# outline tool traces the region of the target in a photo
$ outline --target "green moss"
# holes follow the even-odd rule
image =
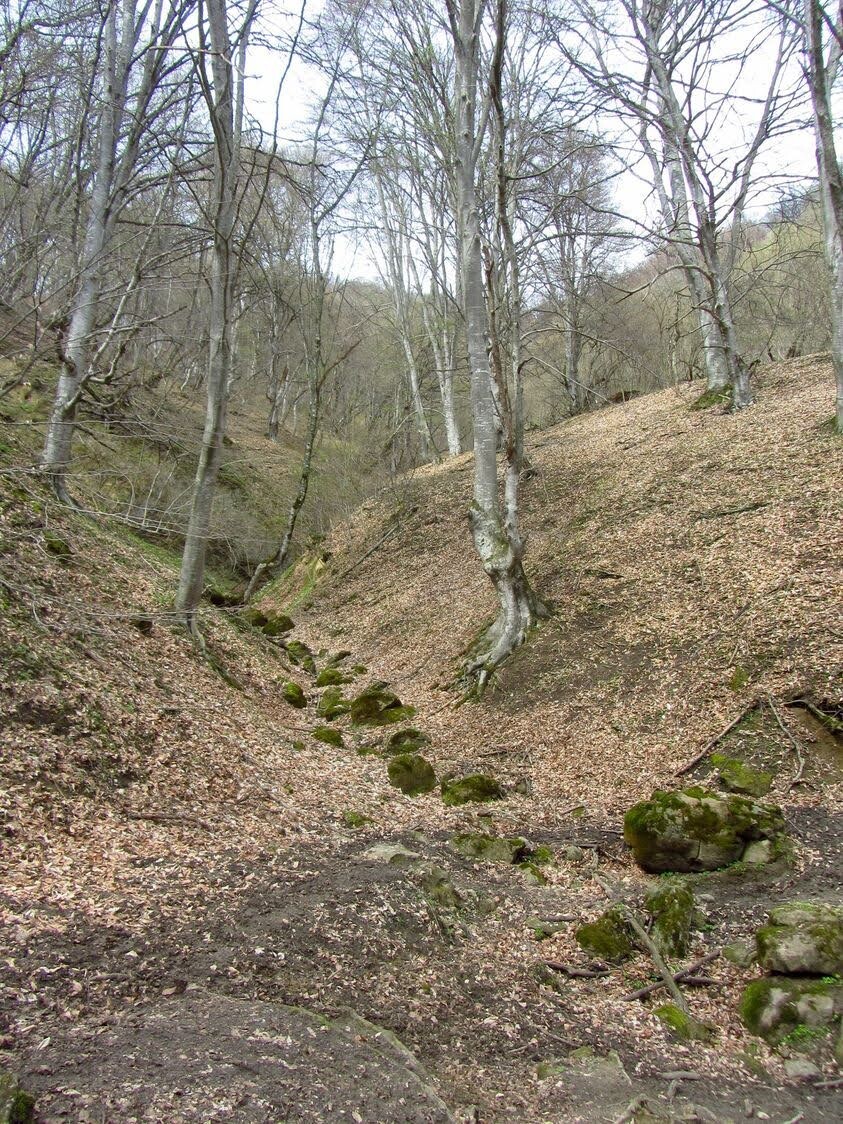
[[[645,907],[653,919],[651,936],[662,954],[669,958],[677,958],[686,956],[690,945],[690,937],[695,911],[695,903],[693,891],[687,881],[677,878],[668,878],[662,880],[656,888],[648,893],[645,900]]]
[[[345,676],[337,667],[329,666],[323,669],[317,676],[315,684],[319,688],[344,684],[350,681],[349,677]]]
[[[361,813],[351,810],[344,810],[342,813],[342,818],[345,825],[350,828],[354,829],[362,827],[372,822],[371,818]]]
[[[654,1009],[654,1014],[671,1032],[674,1037],[683,1041],[706,1041],[712,1037],[710,1029],[677,1006],[672,1003],[665,1003]]]
[[[351,701],[349,711],[352,722],[356,725],[379,727],[404,721],[415,715],[415,708],[403,704],[396,694],[390,690],[385,682],[375,681]]]
[[[832,978],[835,973],[843,972],[843,909],[821,902],[797,901],[783,904],[771,910],[768,924],[760,928],[755,935],[759,963],[769,971],[791,974],[810,974]]]
[[[67,560],[72,556],[73,552],[69,544],[63,538],[48,530],[43,531],[44,544],[47,551],[60,560]]]
[[[389,762],[387,770],[389,780],[391,784],[405,794],[411,796],[421,795],[432,791],[436,786],[436,777],[433,768],[425,758],[417,754],[400,754],[393,757]]]
[[[318,726],[312,730],[312,736],[318,741],[340,748],[344,745],[342,734],[339,730],[330,727]]]
[[[297,640],[290,640],[285,643],[284,647],[288,657],[292,663],[311,674],[316,675],[316,670],[315,661],[312,652],[308,646],[301,641]]]
[[[465,832],[453,836],[450,843],[464,856],[475,860],[513,865],[525,860],[530,853],[527,841],[521,837],[503,837],[477,832]]]
[[[297,709],[301,709],[307,707],[307,699],[301,686],[297,683],[293,681],[285,681],[282,685],[282,696],[287,703]]]
[[[749,673],[746,669],[739,665],[734,670],[728,685],[731,690],[735,692],[739,692],[746,686],[749,681],[750,677]]]
[[[766,795],[772,787],[773,777],[772,773],[754,769],[737,759],[727,757],[721,754],[712,755],[712,762],[718,769],[719,780],[728,791],[736,793],[759,797]]]
[[[746,987],[740,1002],[739,1012],[742,1020],[750,1031],[773,1045],[777,1045],[800,1026],[816,1028],[831,1027],[843,1011],[843,985],[837,980],[796,978],[774,975],[755,980]]]
[[[443,802],[449,806],[457,806],[472,802],[490,802],[503,799],[504,791],[501,785],[492,777],[482,774],[473,774],[456,780],[443,780],[441,788]]]
[[[415,752],[430,744],[431,739],[426,733],[414,728],[406,728],[392,733],[387,740],[384,751],[388,754]]]
[[[530,917],[525,923],[526,927],[531,930],[534,936],[537,941],[543,941],[550,938],[563,930],[564,924],[560,922],[554,922],[536,917]]]
[[[554,860],[554,854],[551,848],[545,845],[537,845],[532,850],[529,857],[531,863],[539,866],[551,864]]]
[[[15,1078],[10,1073],[0,1072],[0,1124],[31,1124],[35,1119],[34,1107],[36,1102],[33,1097],[22,1089]]]
[[[340,688],[333,686],[325,689],[317,705],[317,714],[322,718],[330,722],[348,713],[350,706],[349,702],[343,696]]]
[[[695,400],[688,408],[692,411],[699,411],[719,406],[729,405],[732,400],[731,387],[725,387],[721,389],[708,389]]]
[[[618,964],[631,957],[634,951],[633,933],[622,911],[617,907],[612,907],[594,922],[579,927],[576,931],[575,936],[578,944],[587,951],[604,960]]]

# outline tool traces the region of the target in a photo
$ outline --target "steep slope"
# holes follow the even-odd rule
[[[464,649],[495,610],[490,587],[474,560],[467,520],[471,458],[420,472],[397,494],[368,505],[328,543],[332,556],[300,622],[316,645],[339,638],[418,706],[442,766],[497,753],[502,768],[529,772],[532,785],[531,814],[551,822],[560,804],[581,803],[615,814],[670,776],[758,697],[840,699],[843,648],[840,629],[841,491],[843,447],[824,424],[833,412],[831,369],[821,357],[770,367],[757,378],[757,405],[739,415],[690,409],[700,388],[684,386],[570,421],[527,441],[531,469],[525,487],[523,523],[528,537],[527,567],[537,588],[554,606],[553,616],[507,667],[481,705],[456,707],[450,690]]]

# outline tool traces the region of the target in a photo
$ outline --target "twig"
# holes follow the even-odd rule
[[[769,502],[764,501],[742,505],[729,507],[721,509],[714,509],[706,512],[696,513],[695,518],[699,520],[713,519],[750,512],[762,509],[769,506]]]
[[[627,906],[620,906],[629,925],[644,948],[649,954],[678,1007],[686,1014],[690,1013],[686,1000],[672,974],[666,964],[659,950],[632,912]]]
[[[608,969],[594,969],[580,968],[562,963],[557,961],[544,961],[546,967],[559,972],[571,978],[577,978],[590,979],[608,976],[610,973]]]
[[[374,545],[355,562],[338,576],[336,580],[341,580],[345,578],[372,556],[382,545],[398,531],[401,525],[400,522],[396,522]]]
[[[678,777],[684,775],[689,772],[704,759],[719,742],[741,723],[745,716],[758,706],[759,700],[757,698],[749,705],[719,733],[707,743],[703,750],[699,752],[696,756],[676,771],[674,775]]]
[[[613,1124],[627,1124],[634,1119],[639,1110],[646,1108],[649,1103],[648,1098],[644,1095],[639,1095],[631,1101],[622,1114],[616,1118]]]
[[[720,949],[708,954],[692,964],[674,974],[673,978],[677,984],[687,982],[688,977],[694,978],[696,974],[700,969],[718,958],[721,954]],[[663,979],[623,996],[623,1000],[628,1001],[643,998],[666,985]]]
[[[777,710],[771,696],[767,694],[766,701],[778,725],[782,731],[789,740],[793,748],[797,761],[797,769],[788,787],[789,791],[801,782],[805,766],[805,762],[799,742],[784,723]]]
[[[665,1080],[674,1081],[693,1081],[702,1080],[702,1075],[694,1071],[677,1070],[673,1071],[661,1072],[658,1076]]]
[[[843,1077],[839,1078],[836,1078],[814,1083],[813,1087],[823,1089],[843,1087]]]

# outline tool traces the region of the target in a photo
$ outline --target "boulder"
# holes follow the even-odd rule
[[[384,752],[389,755],[401,753],[416,752],[430,744],[431,739],[427,734],[417,729],[410,727],[396,731],[389,736],[385,745]]]
[[[489,802],[503,799],[504,791],[501,785],[493,778],[483,774],[473,774],[457,779],[442,780],[441,790],[443,802],[449,806],[456,806],[471,802]]]
[[[299,684],[293,681],[285,681],[282,685],[282,696],[287,703],[294,708],[301,709],[307,707],[307,700],[303,690]]]
[[[477,832],[464,832],[456,835],[450,840],[453,847],[466,857],[481,861],[515,865],[528,860],[530,856],[530,849],[526,839],[519,837],[503,837]]]
[[[316,726],[312,731],[312,737],[321,742],[339,748],[343,747],[344,744],[342,734],[339,730],[324,726]]]
[[[339,668],[332,666],[327,666],[317,675],[315,685],[320,688],[322,687],[335,686],[349,682],[350,678],[344,674]]]
[[[789,975],[805,975],[830,976],[843,974],[843,908],[820,902],[791,902],[776,907],[770,911],[768,924],[756,932],[757,959],[768,972]]]
[[[28,1124],[35,1121],[34,1107],[35,1102],[33,1097],[22,1089],[13,1075],[0,1071],[0,1124]]]
[[[751,844],[761,841],[769,843],[769,848],[753,850],[753,862],[774,861],[787,854],[787,838],[781,809],[740,795],[717,793],[697,786],[677,791],[656,791],[650,800],[641,802],[630,809],[624,819],[624,837],[640,866],[654,873],[714,870],[740,861]]]
[[[349,709],[352,722],[357,725],[370,726],[382,726],[403,721],[412,717],[416,710],[412,706],[404,705],[395,693],[391,691],[385,682],[375,681],[351,701]]]
[[[798,978],[774,975],[759,979],[749,984],[744,991],[740,1005],[740,1016],[747,1028],[773,1045],[777,1045],[787,1038],[808,1038],[826,1030],[830,1033],[836,1021],[843,1012],[843,983],[832,977],[824,979]]]
[[[433,768],[425,758],[417,754],[400,754],[393,757],[389,762],[387,771],[390,784],[409,796],[421,795],[432,791],[436,786],[436,777]]]
[[[301,641],[295,640],[285,642],[284,647],[288,657],[293,664],[300,667],[310,674],[315,675],[316,671],[315,661],[311,649]]]
[[[332,686],[325,689],[317,705],[317,712],[320,717],[330,722],[348,713],[350,704],[343,696],[340,687]]]
[[[622,910],[613,906],[594,922],[581,926],[576,930],[575,937],[580,946],[600,959],[619,964],[632,956],[635,950],[634,943],[634,934],[625,917]]]

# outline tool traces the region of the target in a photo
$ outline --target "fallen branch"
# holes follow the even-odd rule
[[[749,705],[732,721],[712,739],[706,745],[696,756],[675,772],[676,777],[682,776],[689,772],[703,760],[707,757],[713,748],[737,726],[741,723],[748,713],[757,708],[760,699],[756,699]]]
[[[765,508],[770,505],[768,501],[761,501],[743,505],[733,506],[721,509],[715,509],[705,512],[697,513],[695,517],[698,520],[702,520],[713,519],[745,513],[751,512]]]
[[[571,978],[593,979],[608,976],[610,973],[608,969],[593,969],[581,968],[556,961],[544,961],[546,967],[559,972]]]
[[[706,955],[687,967],[673,974],[673,979],[677,985],[688,983],[689,979],[695,979],[698,971],[706,965],[717,959],[721,954],[720,949]],[[621,997],[625,1002],[643,998],[665,986],[665,982],[663,979]]]
[[[341,580],[349,576],[352,572],[366,561],[400,529],[400,522],[396,522],[374,545],[347,569],[337,576],[337,580]]]
[[[774,703],[771,696],[767,694],[766,701],[778,725],[790,742],[794,751],[797,762],[797,768],[795,773],[788,786],[788,790],[792,789],[802,781],[805,765],[805,761],[802,752],[802,748],[799,742],[782,720]]]
[[[665,985],[670,992],[677,1006],[686,1014],[690,1013],[686,1000],[657,947],[633,913],[628,907],[621,906],[624,916],[641,944],[651,957],[656,968],[662,976]]]

